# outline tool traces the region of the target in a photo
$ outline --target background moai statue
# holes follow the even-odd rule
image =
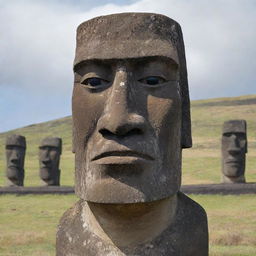
[[[195,202],[179,191],[181,183],[181,149],[191,147],[190,110],[185,53],[181,28],[177,22],[163,15],[146,13],[122,13],[98,17],[83,23],[77,28],[77,43],[74,70],[75,77],[72,101],[73,133],[73,150],[75,154],[75,190],[80,200],[62,216],[57,234],[56,249],[57,256],[78,255],[117,255],[159,255],[208,256],[208,237],[207,218],[204,210]]]
[[[222,141],[222,175],[223,173],[222,179],[223,183],[245,183],[245,177],[244,175],[245,171],[245,167],[247,148],[246,120],[231,120],[224,122],[223,126]]]
[[[60,171],[59,167],[60,157],[62,150],[62,142],[61,138],[53,137],[47,137],[42,140],[40,145],[39,148],[39,157],[40,173],[40,177],[43,181],[45,185],[52,186],[59,186],[60,182]]]
[[[24,136],[18,135],[13,134],[13,135],[8,136],[6,140],[6,156],[7,164],[6,175],[8,179],[8,184],[6,185],[13,186],[23,186],[24,182],[24,164],[25,158],[26,144],[26,140]]]

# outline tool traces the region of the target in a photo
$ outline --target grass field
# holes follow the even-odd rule
[[[191,110],[192,116],[193,149],[183,150],[183,184],[220,183],[220,149],[221,127],[224,121],[230,119],[246,119],[248,127],[248,148],[246,174],[247,182],[256,182],[256,95],[240,97],[193,101]],[[43,256],[54,255],[54,248],[56,228],[59,218],[77,199],[74,195],[63,196],[59,195],[31,196],[7,196],[0,196],[0,255],[7,256],[19,256],[28,255]],[[190,196],[205,208],[208,214],[210,238],[210,255],[217,256],[256,256],[256,201],[254,195],[227,196],[206,195],[198,196]],[[10,133],[16,133],[26,136],[27,142],[27,149],[25,165],[25,186],[37,186],[41,184],[38,175],[38,146],[41,139],[49,135],[63,137],[63,153],[61,157],[61,185],[74,185],[73,173],[74,167],[73,161],[74,157],[71,151],[71,117],[66,117],[61,119],[39,124],[33,125],[5,133],[0,134],[0,186],[5,185],[5,164],[4,147],[5,137]]]

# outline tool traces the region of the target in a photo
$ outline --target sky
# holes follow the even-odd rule
[[[221,97],[229,97],[252,94],[256,94],[256,32],[255,28],[256,20],[256,0],[219,0],[211,1],[199,0],[195,1],[189,0],[75,0],[0,0],[0,132],[6,131],[32,124],[60,118],[71,114],[71,101],[73,78],[72,66],[75,48],[75,34],[77,26],[82,22],[96,16],[114,13],[127,12],[152,12],[166,15],[178,21],[182,27],[185,43],[190,93],[191,100]]]

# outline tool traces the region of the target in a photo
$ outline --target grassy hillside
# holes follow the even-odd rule
[[[248,126],[248,136],[249,144],[247,158],[247,163],[246,176],[248,182],[256,181],[256,95],[229,98],[220,98],[216,99],[192,101],[191,107],[192,121],[193,149],[183,150],[183,184],[212,183],[218,183],[220,180],[220,141],[222,124],[225,120],[234,119],[246,119]],[[73,185],[74,156],[71,152],[71,134],[72,124],[71,117],[66,117],[60,119],[39,124],[32,125],[5,133],[0,133],[0,186],[5,185],[5,160],[4,145],[6,136],[11,133],[16,133],[26,136],[27,142],[27,151],[25,163],[25,170],[26,174],[25,181],[25,186],[35,186],[40,185],[40,181],[38,177],[38,147],[40,140],[46,136],[58,136],[63,138],[63,153],[61,157],[61,185]]]
[[[256,95],[240,97],[193,101],[191,106],[192,118],[192,131],[194,144],[192,149],[183,150],[183,184],[216,183],[220,182],[220,146],[221,128],[224,121],[230,119],[246,119],[248,126],[248,136],[249,144],[247,158],[246,178],[248,182],[256,182]],[[55,237],[57,225],[61,215],[77,200],[76,195],[47,195],[35,196],[31,195],[23,196],[6,195],[0,197],[0,255],[25,256],[55,256]],[[210,256],[256,256],[256,204],[255,195],[226,196],[214,195],[194,195],[190,196],[205,208],[208,216],[210,239]],[[63,137],[63,151],[61,163],[61,185],[73,185],[74,156],[71,152],[71,129],[72,125],[70,117],[64,118],[40,124],[32,125],[5,133],[0,134],[0,186],[5,185],[5,160],[4,149],[5,137],[12,132],[26,136],[27,140],[27,152],[25,166],[26,171],[25,186],[31,186],[41,185],[38,175],[38,146],[42,138],[49,135]]]

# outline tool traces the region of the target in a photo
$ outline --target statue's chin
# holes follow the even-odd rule
[[[224,170],[224,174],[228,177],[238,177],[242,175],[241,170],[242,169],[241,165],[235,164],[237,165],[230,165],[226,166]]]
[[[160,200],[171,196],[177,193],[178,189],[178,185],[167,191],[165,190],[164,192],[158,189],[160,187],[156,186],[155,188],[151,187],[151,189],[146,186],[148,189],[143,192],[141,188],[137,188],[134,186],[128,185],[117,180],[113,179],[105,179],[100,181],[100,182],[89,187],[87,186],[85,191],[81,192],[80,190],[78,193],[80,198],[90,202],[100,203],[117,204],[122,204],[139,203],[150,202]]]
[[[42,180],[47,181],[51,179],[51,174],[50,176],[51,172],[51,169],[47,168],[41,168],[40,171],[40,176]]]
[[[9,167],[7,170],[7,178],[13,180],[19,179],[19,175],[20,169],[17,167]]]
[[[87,189],[86,190],[86,194],[84,199],[91,202],[102,203],[130,203],[145,202],[146,199],[144,194],[140,191],[139,190],[124,183],[122,183],[116,180],[111,180],[111,182],[110,183],[108,179],[104,180],[103,180],[99,183],[94,185]]]

